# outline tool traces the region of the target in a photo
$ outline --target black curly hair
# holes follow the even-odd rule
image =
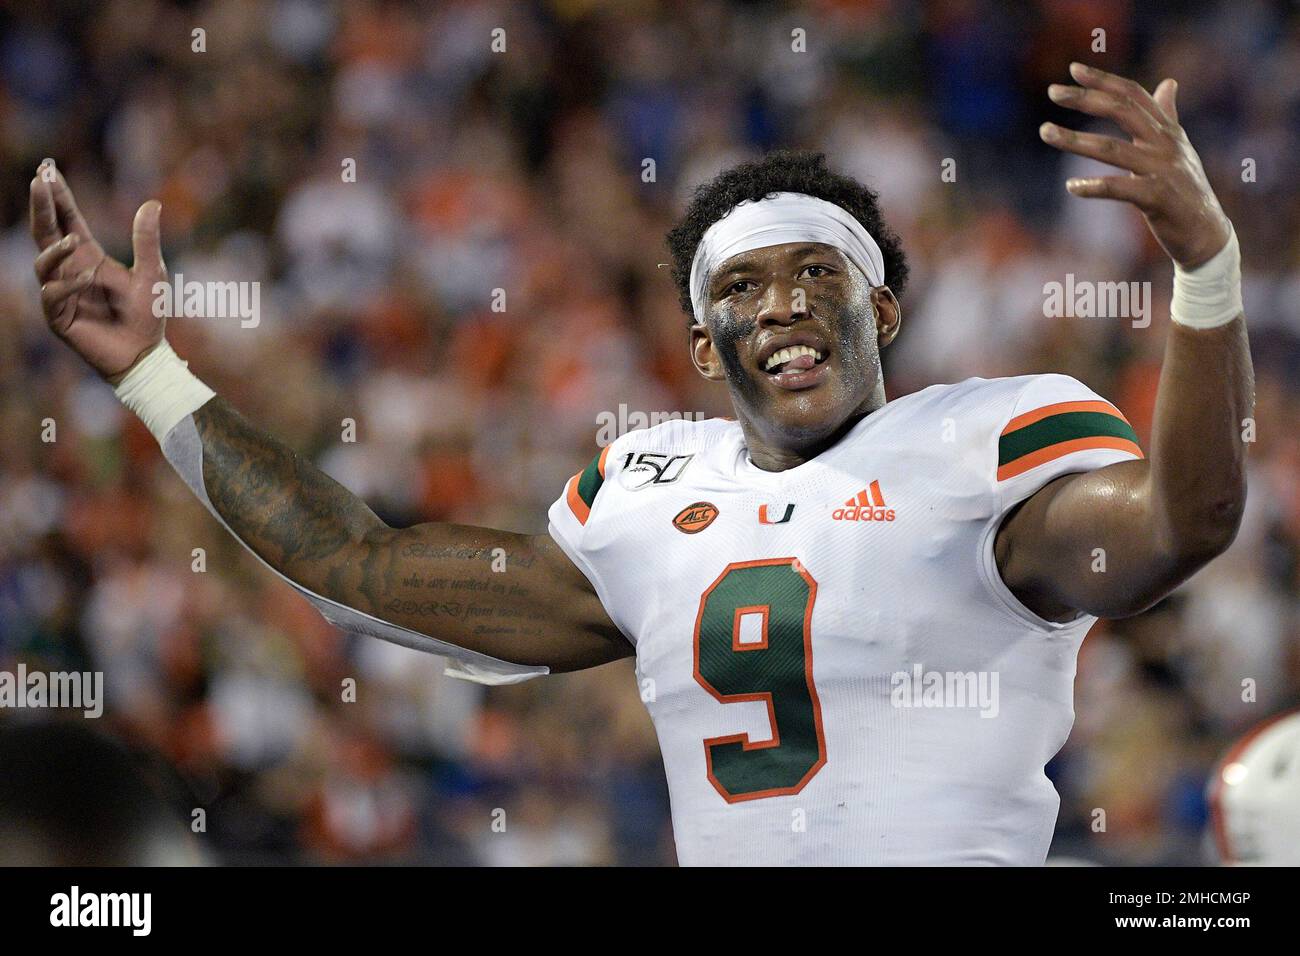
[[[836,204],[855,217],[880,246],[889,287],[900,299],[908,278],[908,265],[898,237],[884,222],[878,204],[877,193],[853,179],[828,168],[824,152],[782,149],[731,167],[696,189],[683,217],[667,234],[666,240],[671,256],[671,275],[677,287],[681,306],[693,324],[694,318],[689,285],[691,265],[699,243],[709,227],[742,201],[757,200],[776,192],[795,192],[810,195]]]

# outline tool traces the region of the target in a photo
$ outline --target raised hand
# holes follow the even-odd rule
[[[1177,83],[1164,78],[1152,94],[1132,80],[1074,62],[1069,71],[1080,86],[1051,84],[1047,95],[1059,105],[1113,121],[1131,137],[1131,142],[1115,137],[1079,132],[1050,123],[1041,124],[1040,137],[1053,147],[1127,170],[1130,174],[1070,179],[1065,185],[1073,195],[1088,198],[1107,198],[1128,202],[1140,209],[1159,244],[1173,260],[1187,270],[1203,263],[1224,247],[1230,235],[1230,224],[1208,182],[1200,160],[1179,122],[1176,104]]]
[[[154,284],[168,279],[160,245],[160,203],[153,199],[143,204],[135,214],[132,237],[134,263],[130,269],[108,256],[90,231],[62,174],[49,163],[42,165],[30,186],[31,233],[39,249],[34,268],[41,287],[41,304],[49,327],[102,376],[115,384],[144,354],[162,341],[165,319],[154,315]]]

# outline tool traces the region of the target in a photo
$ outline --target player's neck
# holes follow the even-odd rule
[[[788,445],[767,442],[742,421],[742,429],[745,433],[748,457],[755,466],[765,471],[779,472],[799,466],[819,455],[833,445],[862,418],[863,414],[854,414],[829,436],[806,444]]]
[[[738,413],[737,418],[744,434],[749,458],[754,465],[764,471],[780,472],[799,466],[823,453],[837,443],[866,416],[886,404],[882,386],[860,407],[829,433],[816,435],[767,435],[747,417]]]

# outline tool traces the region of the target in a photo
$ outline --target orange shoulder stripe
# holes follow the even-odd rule
[[[1116,417],[1130,424],[1125,416],[1111,402],[1091,400],[1085,401],[1062,402],[1041,407],[1020,415],[1008,422],[1001,434],[1006,435],[1050,416],[1073,412],[1092,412],[1106,414]]]
[[[1095,449],[1112,449],[1130,452],[1141,458],[1145,457],[1140,446],[1126,439],[1110,436],[1096,436],[1070,440],[1051,445],[1020,457],[998,468],[996,478],[1000,481],[1016,476],[1038,466],[1076,452]]]

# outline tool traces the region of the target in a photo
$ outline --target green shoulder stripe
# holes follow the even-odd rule
[[[1132,427],[1122,418],[1114,414],[1090,411],[1074,411],[1052,415],[1004,434],[999,439],[999,466],[1005,465],[1029,454],[1054,445],[1075,440],[1102,437],[1122,439],[1137,444],[1138,437]]]
[[[596,496],[604,481],[604,462],[607,451],[603,449],[581,473],[577,486],[577,494],[588,508],[592,506]]]

